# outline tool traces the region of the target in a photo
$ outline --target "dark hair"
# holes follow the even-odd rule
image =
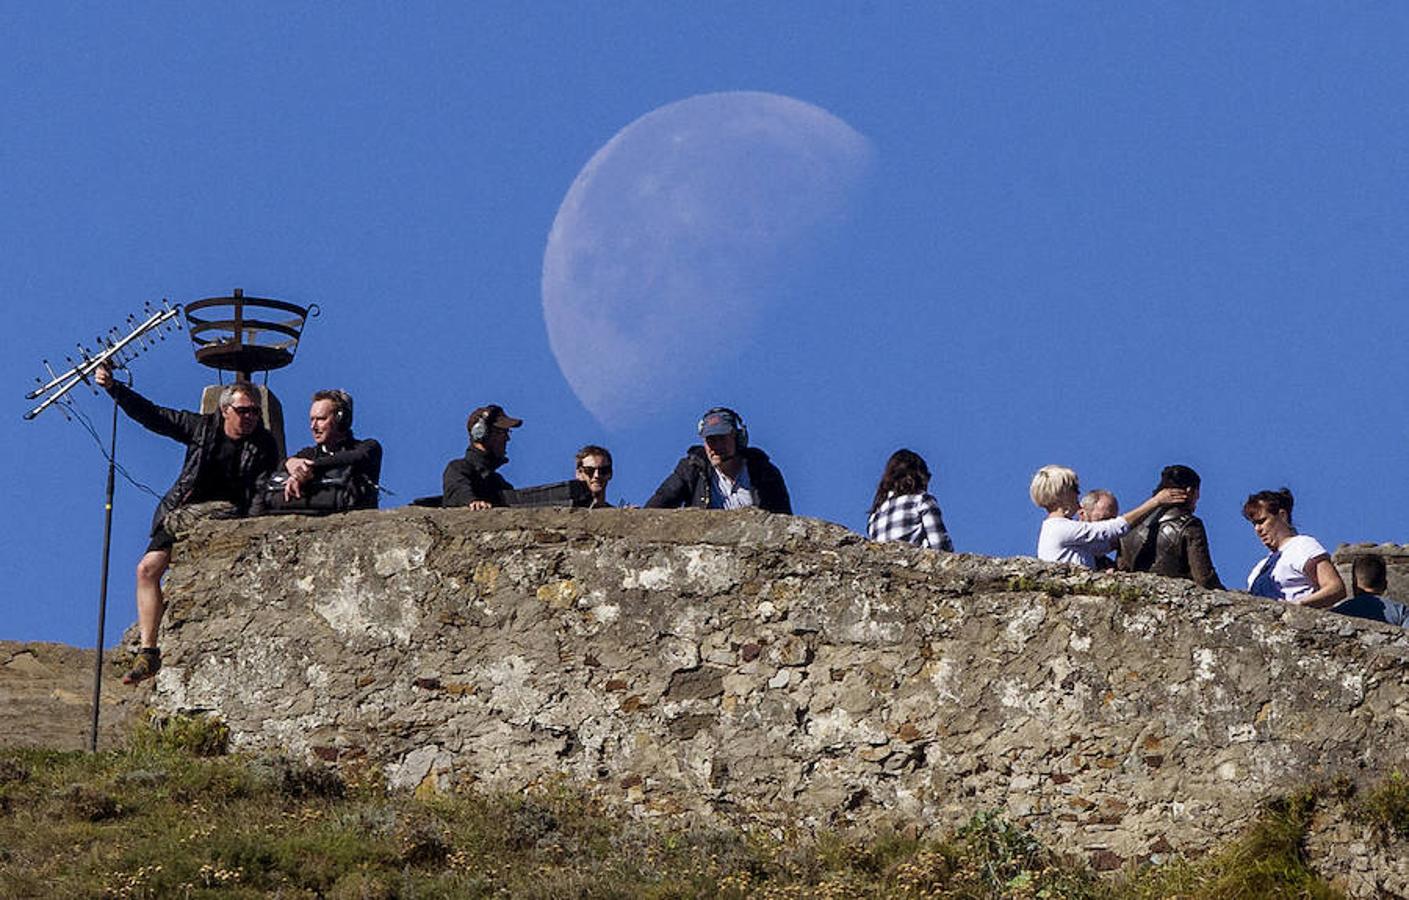
[[[354,405],[351,396],[346,392],[340,389],[326,389],[317,391],[313,394],[311,402],[315,403],[324,400],[330,401],[341,414],[339,425],[343,431],[350,433],[352,428]]]
[[[1243,516],[1251,521],[1253,513],[1260,508],[1273,515],[1284,510],[1290,524],[1294,501],[1293,496],[1289,488],[1284,487],[1276,491],[1265,490],[1249,495],[1243,507]]]
[[[899,449],[889,457],[875,495],[870,512],[877,510],[892,492],[898,495],[907,495],[923,493],[927,489],[931,476],[929,469],[923,458],[909,449]]]
[[[1196,471],[1187,466],[1177,464],[1166,467],[1162,470],[1160,480],[1155,490],[1158,491],[1169,487],[1191,490],[1199,489],[1201,482],[1200,477]]]
[[[613,465],[612,455],[608,449],[597,445],[587,444],[577,451],[575,458],[575,466],[580,467],[584,459],[588,456],[599,456],[604,458],[608,467]]]
[[[1380,555],[1371,553],[1356,557],[1352,566],[1352,576],[1353,586],[1356,591],[1363,589],[1368,592],[1381,595],[1387,588],[1387,574],[1385,561]]]

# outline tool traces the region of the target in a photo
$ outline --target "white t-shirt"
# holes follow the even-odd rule
[[[1312,536],[1298,534],[1288,539],[1279,549],[1280,554],[1270,576],[1281,590],[1283,601],[1293,601],[1317,590],[1317,585],[1303,573],[1307,563],[1318,556],[1327,555],[1325,548]],[[1254,582],[1273,554],[1255,564],[1248,577],[1247,584],[1250,590]]]
[[[1109,553],[1117,540],[1129,530],[1129,525],[1123,515],[1111,519],[1094,522],[1086,522],[1059,517],[1049,517],[1043,521],[1037,545],[1037,558],[1044,561],[1080,564],[1088,568],[1095,568],[1095,555]]]
[[[757,502],[751,483],[746,465],[740,468],[737,479],[731,479],[711,464],[708,469],[711,485],[710,508],[737,509],[755,506]]]

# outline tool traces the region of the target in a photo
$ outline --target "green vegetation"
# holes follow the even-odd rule
[[[1044,593],[1052,598],[1058,599],[1074,592],[1070,586],[1060,581],[1049,579],[1041,579],[1026,575],[1018,575],[1009,577],[1005,588],[1009,592],[1033,592]]]
[[[1235,842],[1195,863],[1179,861],[1138,873],[1126,886],[1127,896],[1139,898],[1205,897],[1232,898],[1336,898],[1342,896],[1317,878],[1308,868],[1304,843],[1311,816],[1322,790],[1318,788],[1267,803],[1260,817]]]
[[[0,897],[351,897],[942,898],[1330,897],[1334,894],[1308,871],[1301,846],[1315,799],[1312,793],[1273,804],[1241,839],[1202,860],[1127,870],[1115,879],[1101,879],[1083,865],[1053,853],[1027,833],[991,813],[981,813],[943,841],[885,834],[863,841],[832,833],[812,836],[635,822],[610,814],[591,798],[564,785],[546,785],[525,795],[389,796],[374,772],[349,765],[338,771],[277,758],[222,755],[229,735],[219,723],[180,718],[147,724],[123,750],[94,755],[37,751],[0,751]],[[1405,782],[1397,776],[1373,807],[1403,826]]]
[[[1366,793],[1355,806],[1355,818],[1371,826],[1382,840],[1394,838],[1409,839],[1409,780],[1401,771],[1393,771],[1388,778],[1375,789]]]

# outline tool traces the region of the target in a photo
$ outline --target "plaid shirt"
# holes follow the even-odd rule
[[[868,518],[868,534],[871,539],[879,541],[904,541],[918,546],[952,552],[953,546],[942,519],[941,511],[934,497],[929,493],[898,496],[892,493]]]

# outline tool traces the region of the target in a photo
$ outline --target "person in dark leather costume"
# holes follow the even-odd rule
[[[1138,571],[1191,580],[1203,588],[1224,589],[1211,560],[1205,527],[1194,513],[1199,496],[1201,477],[1189,466],[1171,465],[1163,469],[1157,490],[1170,487],[1187,489],[1189,499],[1182,505],[1163,507],[1139,527],[1133,529],[1120,539],[1117,567],[1120,571]]]

